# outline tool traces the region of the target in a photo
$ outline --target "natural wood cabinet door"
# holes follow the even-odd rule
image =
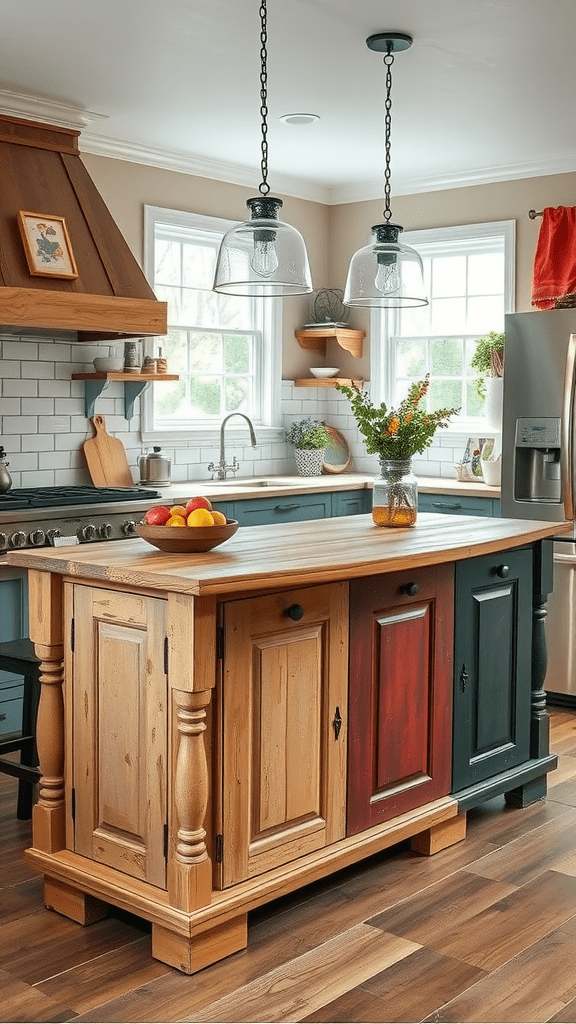
[[[164,829],[166,821],[167,683],[164,667],[165,600],[76,585],[73,589],[74,627],[73,682],[73,783],[75,796],[74,849],[80,854],[163,888],[166,884]]]
[[[222,812],[223,858],[219,883],[225,887],[326,846],[344,836],[345,824],[348,585],[340,583],[225,603],[224,607],[224,663],[222,693],[223,737],[223,795]]]
[[[449,565],[372,577],[350,583],[350,674],[348,800],[347,834],[352,835],[449,793],[451,773],[453,569]]]

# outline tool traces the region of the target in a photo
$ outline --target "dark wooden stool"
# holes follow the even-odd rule
[[[23,820],[31,819],[34,794],[34,784],[40,780],[41,773],[37,767],[38,761],[35,738],[37,713],[40,691],[40,679],[39,660],[36,656],[33,645],[29,638],[25,638],[0,643],[0,669],[18,674],[24,677],[22,720],[21,734],[10,739],[0,740],[0,755],[20,750],[20,763],[0,756],[0,772],[19,778],[17,809],[17,818]]]

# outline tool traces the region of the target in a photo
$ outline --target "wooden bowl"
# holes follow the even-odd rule
[[[135,528],[137,534],[150,544],[163,551],[181,553],[205,552],[217,547],[232,537],[238,529],[239,525],[238,521],[227,519],[226,525],[220,525],[201,527],[172,527],[157,525],[138,524]]]

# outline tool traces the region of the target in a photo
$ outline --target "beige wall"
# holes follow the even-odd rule
[[[516,220],[516,310],[530,310],[532,268],[540,221],[528,218],[528,209],[542,210],[544,206],[574,205],[576,201],[576,177],[575,173],[564,174],[396,197],[392,201],[393,220],[403,225],[406,230],[510,219]],[[143,205],[152,205],[235,219],[244,218],[246,201],[256,190],[214,180],[86,154],[82,158],[137,258],[142,260],[143,240]],[[368,243],[371,225],[382,221],[383,200],[331,206],[284,197],[283,218],[302,232],[306,240],[315,288],[328,287],[344,288],[349,260],[354,251]],[[284,300],[283,355],[283,377],[288,380],[308,375],[308,366],[325,361],[312,352],[299,349],[293,330],[309,319],[308,297],[302,296]],[[330,342],[326,352],[326,363],[340,367],[343,374],[354,374],[369,378],[368,343],[361,359],[357,361]],[[368,311],[352,310],[349,325],[368,330]]]
[[[246,200],[257,193],[257,186],[249,188],[205,178],[84,153],[82,159],[127,241],[140,263],[143,259],[143,207],[148,205],[237,220],[247,219]],[[281,196],[284,201],[281,217],[299,230],[305,237],[315,289],[328,286],[328,239],[330,208],[322,204]],[[309,375],[310,353],[299,348],[293,331],[309,319],[309,296],[297,296],[283,301],[283,377],[288,380]]]

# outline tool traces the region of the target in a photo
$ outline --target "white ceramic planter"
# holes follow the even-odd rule
[[[490,428],[501,432],[502,426],[503,392],[503,378],[489,378],[485,381],[486,396],[485,405],[485,417]]]

